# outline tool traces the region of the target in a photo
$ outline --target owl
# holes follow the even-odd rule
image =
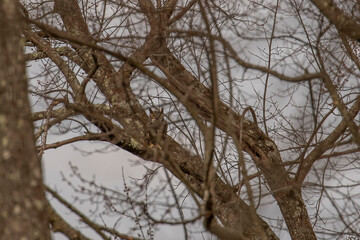
[[[159,146],[159,142],[165,139],[167,132],[167,127],[168,125],[164,117],[163,111],[163,107],[159,110],[154,110],[150,109],[150,121],[148,125],[148,129],[146,135],[146,140],[148,144],[152,145],[157,144],[155,145]]]

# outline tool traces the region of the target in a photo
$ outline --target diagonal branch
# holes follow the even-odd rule
[[[347,122],[344,118],[332,132],[330,135],[320,142],[317,145],[307,156],[305,159],[301,160],[300,165],[298,171],[296,175],[296,180],[295,180],[297,184],[302,184],[302,183],[312,167],[315,161],[323,155],[329,148],[333,147],[333,145],[342,135],[346,130],[348,126]],[[360,97],[358,97],[351,107],[349,111],[350,117],[353,118],[359,113],[360,109]]]
[[[305,205],[302,199],[300,185],[293,185],[293,181],[289,176],[285,169],[278,149],[274,141],[267,136],[255,123],[245,119],[228,107],[225,103],[218,101],[217,104],[218,113],[216,120],[216,126],[234,139],[239,139],[240,128],[239,127],[241,122],[243,125],[243,146],[240,148],[247,152],[252,158],[257,167],[261,169],[266,179],[273,194],[279,205],[292,236],[296,238],[315,239],[315,235],[313,231]],[[152,57],[157,66],[161,69],[168,79],[167,83],[162,84],[166,88],[168,83],[184,95],[178,99],[189,109],[195,109],[204,120],[210,122],[214,113],[211,103],[213,98],[211,91],[197,80],[194,76],[185,69],[179,61],[171,54],[169,50]],[[300,228],[304,229],[301,233],[295,230]],[[167,68],[168,64],[173,67]],[[295,221],[294,215],[298,216]]]
[[[107,237],[104,232],[105,231],[109,232],[118,237],[122,239],[135,240],[140,240],[142,239],[122,234],[113,229],[108,229],[104,227],[99,225],[92,221],[86,216],[71,204],[67,201],[60,195],[58,193],[47,186],[46,186],[46,191],[63,205],[69,209],[72,212],[81,218],[82,222],[86,224],[105,240],[109,240],[112,238]],[[84,236],[78,231],[77,231],[66,222],[62,218],[61,216],[57,214],[55,210],[49,204],[48,211],[50,218],[50,222],[53,228],[52,230],[55,232],[62,232],[71,239],[87,240],[89,239]]]
[[[90,239],[83,235],[80,231],[76,230],[63,219],[48,203],[47,215],[48,213],[49,218],[49,222],[51,226],[51,231],[55,233],[60,232],[64,234],[66,236],[71,240],[90,240]]]
[[[337,91],[328,74],[324,71],[323,72],[323,81],[326,87],[329,92],[334,104],[339,110],[345,121],[346,122],[353,137],[354,142],[360,147],[360,129],[356,124],[354,121],[354,117],[356,117],[356,114],[355,116],[351,116],[344,103]],[[357,98],[360,99],[360,95],[358,95]]]
[[[347,16],[347,14],[336,5],[333,0],[310,0],[328,20],[333,24],[334,24],[337,29],[348,37],[358,41],[360,40],[360,23],[357,22],[354,18]]]

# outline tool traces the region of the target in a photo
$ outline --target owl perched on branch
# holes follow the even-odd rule
[[[163,107],[159,110],[154,110],[150,109],[150,122],[148,125],[148,129],[146,133],[146,139],[147,143],[151,145],[151,146],[156,144],[156,145],[160,147],[159,144],[161,141],[165,139],[167,132],[167,127],[168,125],[164,117],[163,111]]]

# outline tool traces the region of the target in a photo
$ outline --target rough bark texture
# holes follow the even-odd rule
[[[23,45],[21,42],[21,35],[22,25],[18,13],[18,7],[14,1],[0,1],[0,100],[1,104],[0,109],[0,135],[1,139],[0,152],[0,239],[50,239],[47,215],[46,210],[46,203],[42,180],[41,164],[36,153],[33,127],[31,119],[30,108],[27,92],[27,81],[25,73],[25,64],[23,54]]]

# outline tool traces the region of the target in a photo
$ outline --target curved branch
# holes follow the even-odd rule
[[[328,20],[333,24],[334,24],[337,29],[348,37],[358,41],[360,41],[360,23],[358,23],[355,19],[348,16],[347,15],[344,11],[337,7],[333,0],[310,0]]]

